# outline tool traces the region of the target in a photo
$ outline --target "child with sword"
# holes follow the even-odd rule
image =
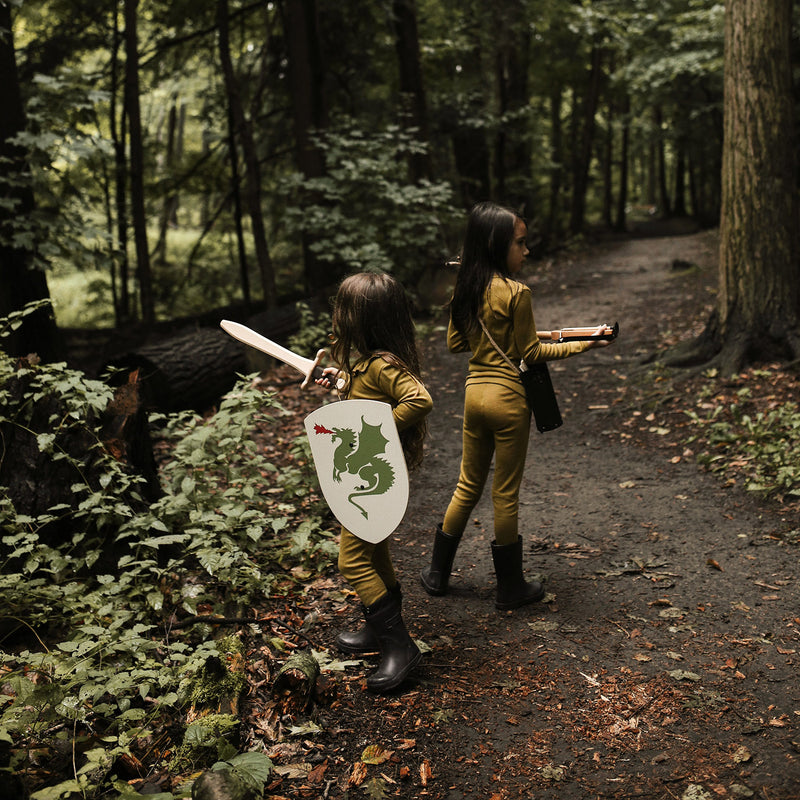
[[[431,397],[421,381],[414,327],[408,300],[403,287],[387,274],[359,273],[347,277],[340,286],[335,301],[332,320],[333,333],[331,355],[338,368],[327,367],[316,383],[328,387],[338,383],[342,398],[375,400],[390,403],[408,466],[412,468],[420,463],[426,429],[425,419],[432,407]],[[380,652],[381,659],[377,670],[366,678],[368,690],[387,693],[401,684],[421,658],[421,653],[407,631],[402,616],[402,597],[389,550],[388,538],[376,544],[364,541],[343,527],[341,533],[338,566],[342,575],[353,587],[361,600],[365,623],[360,629],[339,634],[335,642],[341,651],[352,653]]]
[[[529,288],[512,277],[520,271],[529,252],[526,244],[527,228],[523,219],[512,211],[488,202],[475,205],[469,217],[452,301],[447,339],[450,352],[471,352],[466,383],[462,438],[463,446],[459,479],[443,519],[435,534],[431,564],[421,572],[421,584],[430,595],[446,595],[454,557],[471,512],[481,496],[493,456],[496,462],[492,490],[495,540],[491,547],[497,582],[496,608],[511,609],[542,600],[545,592],[540,582],[524,580],[522,561],[522,539],[518,531],[519,494],[529,438],[531,414],[522,385],[512,366],[524,359],[525,364],[569,357],[594,347],[607,345],[609,340],[569,341],[542,344],[536,332]],[[599,337],[611,334],[607,326],[599,326],[595,332]]]

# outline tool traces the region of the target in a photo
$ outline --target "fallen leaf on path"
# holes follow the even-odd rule
[[[395,746],[397,750],[406,750],[413,749],[416,745],[416,739],[401,739],[399,743]]]
[[[675,670],[667,672],[674,680],[684,680],[696,682],[701,681],[701,676],[696,673],[683,670]]]
[[[679,661],[683,660],[683,656],[679,653],[672,651],[668,651],[664,654],[672,660]]]
[[[377,765],[385,762],[393,755],[393,751],[387,750],[380,745],[375,744],[367,746],[362,753],[361,759],[363,763]]]
[[[736,763],[744,763],[749,761],[752,757],[752,755],[748,749],[748,748],[741,744],[732,755],[732,760]]]
[[[706,564],[720,571],[723,571],[723,569],[717,561],[711,558],[708,558]]]
[[[564,776],[564,770],[562,767],[549,765],[541,768],[541,774],[546,779],[554,781],[561,781]]]
[[[274,771],[279,775],[290,780],[306,779],[311,771],[311,765],[305,762],[303,762],[274,767]]]

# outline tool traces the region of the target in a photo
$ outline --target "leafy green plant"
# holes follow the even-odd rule
[[[400,166],[413,154],[424,152],[425,146],[399,126],[387,126],[385,130],[364,132],[353,121],[345,120],[338,127],[329,129],[317,141],[326,162],[326,177],[306,180],[299,173],[285,184],[288,191],[286,220],[292,233],[308,232],[313,240],[312,248],[322,261],[344,266],[345,271],[388,271],[411,286],[431,262],[441,259],[446,253],[442,230],[456,213],[452,207],[452,190],[448,184],[423,180],[414,184],[404,178],[407,171]]]
[[[743,471],[746,477],[745,489],[767,496],[800,496],[800,408],[796,402],[788,402],[766,411],[759,411],[753,414],[747,413],[745,406],[750,390],[744,386],[737,394],[737,401],[726,405],[715,405],[703,416],[693,411],[686,412],[692,422],[703,429],[703,437],[711,448],[698,457],[699,462],[713,471],[727,474],[735,468]]]
[[[331,314],[326,312],[315,313],[306,302],[297,302],[296,307],[299,314],[299,330],[288,339],[289,348],[300,354],[311,356],[316,354],[319,349],[326,346],[331,332]]]
[[[333,548],[331,535],[313,502],[298,510],[297,489],[258,453],[253,431],[272,427],[283,411],[275,396],[257,389],[252,380],[243,377],[211,416],[179,413],[154,420],[160,440],[162,496],[151,503],[142,499],[142,479],[100,446],[100,417],[111,396],[110,388],[60,364],[17,366],[0,351],[0,436],[23,432],[50,464],[62,464],[74,476],[63,501],[34,514],[20,512],[4,486],[0,488],[0,738],[10,748],[12,769],[36,770],[40,751],[53,752],[50,774],[62,776],[55,782],[35,779],[33,800],[55,800],[78,793],[89,799],[116,789],[124,797],[126,789],[118,768],[120,759],[144,755],[154,729],[180,732],[191,680],[210,656],[220,651],[208,625],[175,625],[183,618],[256,602],[272,591],[274,563],[302,562],[305,569],[327,567]],[[80,433],[99,477],[88,477],[86,452],[74,452],[69,441]],[[213,760],[222,755],[228,769],[245,769],[233,751],[213,749]],[[20,322],[20,314],[0,321],[0,336]],[[60,538],[49,535],[55,524],[70,534]],[[18,642],[13,649],[3,646],[11,635]]]

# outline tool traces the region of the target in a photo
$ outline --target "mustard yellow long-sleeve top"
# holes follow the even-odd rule
[[[587,350],[591,343],[583,341],[558,343],[542,343],[538,337],[533,314],[530,289],[525,284],[496,275],[487,287],[481,314],[484,323],[497,344],[516,367],[522,359],[529,364],[541,361],[563,359]],[[472,332],[468,338],[461,334],[454,326],[451,319],[448,329],[447,341],[450,352],[471,351],[466,384],[483,383],[494,383],[507,386],[524,397],[525,393],[518,376],[500,356],[481,328]]]
[[[423,384],[409,373],[389,363],[379,355],[372,355],[357,361],[351,372],[349,382],[345,390],[346,399],[365,399],[386,402],[392,406],[392,412],[395,423],[399,432],[421,420],[430,412],[433,406],[432,398]]]

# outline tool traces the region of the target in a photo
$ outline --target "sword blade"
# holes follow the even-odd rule
[[[220,323],[221,328],[236,339],[275,358],[291,366],[304,375],[307,381],[311,377],[318,365],[320,355],[314,360],[306,358],[282,346],[242,324],[223,319]]]

